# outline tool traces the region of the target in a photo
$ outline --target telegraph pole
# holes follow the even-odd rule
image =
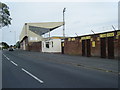
[[[64,16],[66,8],[64,8],[63,11],[63,37],[65,37],[65,14]]]

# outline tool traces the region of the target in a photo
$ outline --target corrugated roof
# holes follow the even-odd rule
[[[63,22],[48,22],[46,23],[27,23],[29,26],[29,30],[30,30],[36,34],[41,35],[42,35],[49,32],[50,31],[51,31],[63,25]]]
[[[31,26],[44,28],[51,29],[55,28],[56,27],[64,25],[63,24],[63,22],[46,22],[42,23],[26,23]]]
[[[27,37],[29,32],[29,36],[32,35],[34,35],[30,33],[32,33],[33,31],[34,34],[35,35],[39,36],[38,35],[40,36],[44,34],[57,28],[63,25],[63,22],[46,22],[42,23],[25,23],[25,24],[22,31],[20,35],[20,42],[26,35]],[[26,27],[26,28],[25,29],[25,27]]]

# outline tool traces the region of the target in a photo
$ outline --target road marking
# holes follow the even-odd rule
[[[6,60],[10,60],[10,58],[9,58],[5,55],[3,54],[4,57],[8,59]]]
[[[15,62],[11,61],[10,62],[16,66],[18,66]]]
[[[30,73],[26,70],[22,68],[23,71],[38,81],[38,82],[43,83],[44,83],[44,82],[32,74]]]

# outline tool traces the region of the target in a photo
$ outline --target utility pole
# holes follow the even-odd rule
[[[95,34],[95,33],[92,29],[91,31]]]
[[[64,8],[63,11],[63,37],[65,37],[65,15],[64,15],[66,8]]]
[[[49,41],[50,39],[50,28],[49,30]]]
[[[112,28],[114,29],[115,32],[117,30],[115,28],[112,24]]]

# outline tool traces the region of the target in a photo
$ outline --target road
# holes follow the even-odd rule
[[[114,73],[101,71],[100,70],[85,68],[77,66],[70,64],[60,62],[58,62],[62,60],[61,58],[65,58],[68,62],[70,60],[68,59],[73,57],[72,56],[62,55],[60,53],[59,57],[61,56],[59,59],[57,54],[51,54],[36,52],[31,52],[18,50],[12,51],[8,51],[4,50],[2,54],[2,87],[5,88],[117,88],[118,86],[118,75]],[[73,61],[75,59],[74,57]]]

